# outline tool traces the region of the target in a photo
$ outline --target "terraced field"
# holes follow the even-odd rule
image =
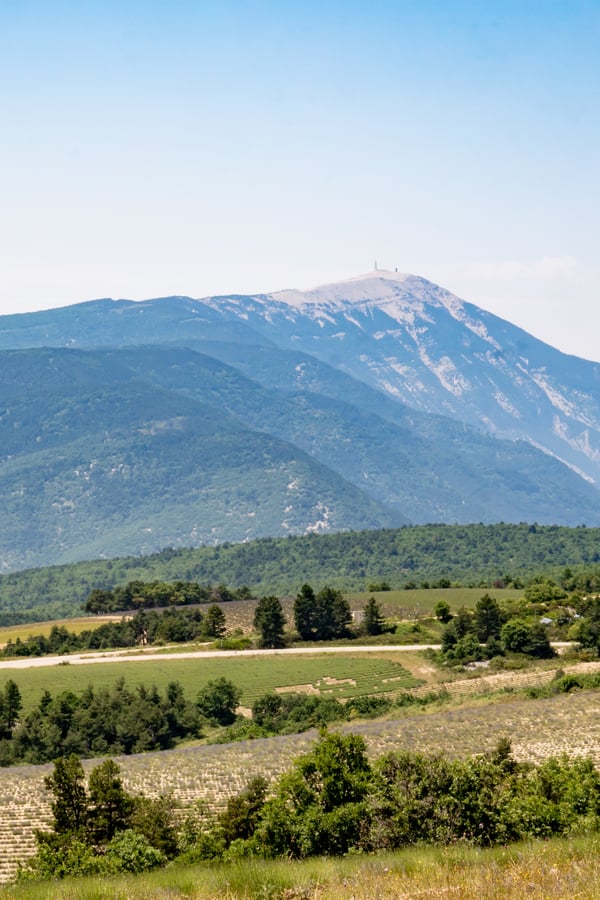
[[[430,712],[409,712],[393,720],[341,725],[340,730],[363,734],[372,756],[398,748],[445,752],[454,755],[480,753],[493,748],[500,737],[510,737],[516,758],[537,760],[564,752],[590,756],[600,766],[600,691],[591,691],[534,700],[517,699],[508,692],[485,704],[474,695],[468,704]],[[262,774],[271,780],[288,767],[292,759],[308,749],[316,737],[315,731],[304,734],[225,745],[195,745],[161,753],[118,758],[127,788],[132,791],[156,795],[163,793],[172,795],[174,802],[186,806],[200,801],[207,810],[220,809],[227,797],[239,791],[254,774]],[[48,821],[50,811],[42,780],[52,766],[20,767],[2,771],[0,778],[0,879],[6,880],[14,874],[19,860],[31,853],[33,846],[33,830]],[[495,675],[495,690],[510,690],[519,686],[512,673],[504,673],[504,683]],[[479,691],[490,688],[484,678],[478,682],[470,679],[452,684],[452,690],[458,693],[467,685],[479,685]],[[541,670],[536,673],[515,673],[532,676],[527,683],[548,679],[553,673]],[[585,663],[570,667],[564,671],[588,671],[599,668],[600,664]],[[88,772],[98,761],[85,761],[84,767]]]

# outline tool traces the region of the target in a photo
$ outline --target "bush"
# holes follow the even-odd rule
[[[434,608],[434,612],[437,619],[442,623],[446,624],[450,621],[452,617],[450,609],[450,605],[444,600],[439,600],[436,604]]]
[[[350,718],[358,717],[365,718],[374,718],[385,714],[393,708],[393,702],[389,698],[378,696],[366,696],[356,697],[351,699],[346,703],[345,708],[346,712]]]
[[[97,875],[109,872],[109,868],[104,858],[98,855],[94,848],[82,840],[71,835],[59,837],[52,833],[38,837],[38,848],[36,856],[29,860],[27,864],[19,870],[18,880],[54,879],[74,876]]]
[[[105,859],[109,870],[116,873],[124,872],[138,874],[163,865],[166,859],[162,853],[151,845],[145,836],[132,830],[126,830],[116,834],[107,847]]]
[[[269,693],[257,699],[252,708],[252,712],[254,723],[271,734],[297,733],[315,727],[320,727],[332,722],[347,719],[349,714],[349,704],[344,705],[334,698],[296,693],[277,694]]]
[[[237,717],[235,711],[239,703],[241,692],[229,679],[222,677],[218,679],[209,681],[199,693],[197,700],[197,708],[200,713],[213,723],[221,725],[231,725]]]

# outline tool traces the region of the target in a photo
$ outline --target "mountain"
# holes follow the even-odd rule
[[[421,277],[377,272],[307,292],[285,291],[244,301],[239,298],[214,298],[204,302],[228,316],[241,318],[245,324],[270,339],[276,334],[278,346],[304,350],[415,409],[451,417],[512,440],[523,439],[566,463],[594,482],[600,481],[600,365],[561,353],[509,323],[466,302]]]
[[[187,546],[279,534],[302,534],[323,529],[359,529],[402,524],[407,518],[386,508],[294,446],[278,438],[246,427],[222,408],[159,387],[156,372],[173,363],[173,354],[158,349],[151,351],[90,352],[55,350],[34,350],[0,353],[0,378],[4,390],[0,418],[0,472],[4,511],[0,523],[0,564],[4,570],[104,556],[149,552],[168,546]],[[129,358],[155,376],[138,380]]]
[[[101,300],[43,312],[0,317],[0,348],[55,346],[90,347],[173,342],[225,342],[241,348],[275,348],[305,352],[418,411],[448,416],[510,440],[522,439],[552,455],[595,483],[600,481],[600,365],[558,351],[511,324],[460,299],[435,284],[417,276],[378,271],[346,281],[304,292],[290,290],[264,295],[212,297],[198,300],[178,296],[140,302]],[[302,381],[303,371],[297,371],[296,384]]]
[[[145,553],[167,546],[185,546],[309,532],[388,527],[410,522],[536,522],[552,524],[600,524],[600,495],[595,485],[600,474],[598,364],[562,354],[519,329],[459,299],[420,277],[378,272],[312,291],[193,299],[178,296],[140,302],[100,300],[43,312],[0,317],[0,452],[0,484],[4,514],[0,527],[0,565],[6,570],[93,557]]]

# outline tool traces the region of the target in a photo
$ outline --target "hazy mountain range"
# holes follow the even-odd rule
[[[600,365],[560,353],[509,323],[464,302],[422,278],[380,271],[312,291],[204,298],[171,297],[141,302],[100,300],[42,312],[0,317],[0,487],[4,514],[0,523],[0,565],[6,569],[183,546],[316,531],[385,527],[414,522],[534,522],[600,525]]]

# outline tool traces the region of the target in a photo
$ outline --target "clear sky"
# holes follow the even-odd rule
[[[563,350],[600,361],[600,52],[600,0],[278,0],[194,0],[0,0],[0,313],[38,309],[107,296],[137,299],[171,294],[204,295],[310,287],[368,271],[374,264],[423,275],[482,307],[503,316]]]

